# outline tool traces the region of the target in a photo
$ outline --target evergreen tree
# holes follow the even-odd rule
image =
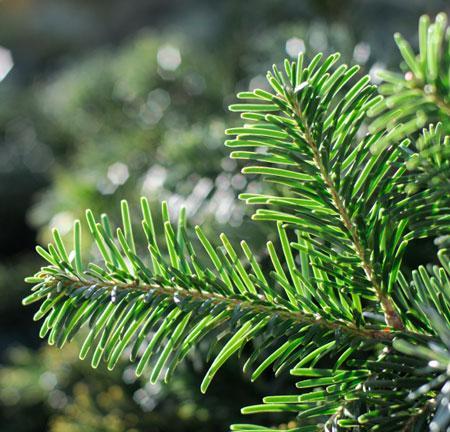
[[[450,423],[450,263],[446,249],[438,250],[436,264],[406,272],[402,265],[407,246],[418,239],[449,235],[449,141],[446,133],[449,127],[449,39],[444,15],[438,15],[434,24],[422,17],[419,30],[420,52],[417,56],[402,37],[395,36],[407,68],[405,76],[383,73],[382,97],[367,76],[358,77],[358,67],[339,64],[339,54],[317,55],[308,62],[301,52],[296,62],[285,60],[283,71],[275,66],[266,76],[272,91],[258,90],[238,93],[243,102],[231,105],[231,111],[240,112],[245,125],[226,130],[231,137],[225,144],[233,149],[230,157],[251,162],[242,172],[277,185],[273,194],[242,193],[241,199],[258,207],[252,219],[274,224],[279,241],[269,241],[261,262],[245,240],[236,248],[223,233],[211,242],[198,225],[191,235],[183,208],[175,218],[163,201],[160,214],[161,226],[154,224],[154,213],[145,197],[141,201],[141,229],[147,241],[138,243],[128,202],[121,201],[122,226],[114,229],[106,214],[97,219],[91,210],[86,211],[87,231],[98,247],[98,255],[88,262],[82,253],[82,223],[75,221],[70,252],[57,230],[53,231],[54,243],[36,249],[49,264],[26,280],[34,285],[24,304],[42,302],[34,319],[44,319],[39,335],[61,348],[86,326],[88,330],[79,357],[90,357],[93,368],[104,361],[111,370],[125,353],[136,366],[136,374],[147,376],[152,383],[170,378],[181,361],[208,335],[212,335],[210,367],[200,387],[205,393],[219,369],[234,354],[248,355],[243,369],[255,381],[267,368],[294,376],[297,390],[288,395],[268,395],[261,404],[243,408],[243,413],[276,412],[293,416],[288,429],[298,432],[324,430],[446,431]],[[235,431],[279,430],[247,424],[232,425]],[[367,131],[368,115],[378,115]]]

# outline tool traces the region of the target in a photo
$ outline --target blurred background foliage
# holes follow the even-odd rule
[[[0,203],[0,360],[0,430],[5,431],[199,431],[226,430],[228,424],[241,421],[238,408],[276,390],[267,378],[251,386],[237,365],[224,371],[204,398],[198,390],[205,354],[194,354],[168,386],[151,386],[144,378],[136,380],[128,364],[110,374],[101,368],[93,372],[88,363],[78,361],[76,342],[61,352],[41,344],[31,319],[33,311],[21,307],[20,300],[26,289],[22,279],[41,264],[32,251],[36,242],[47,243],[52,226],[66,234],[75,218],[82,217],[85,208],[114,214],[122,197],[134,202],[143,194],[155,203],[165,199],[174,213],[184,204],[192,224],[202,223],[207,232],[225,231],[235,239],[246,239],[256,246],[269,236],[266,226],[249,224],[247,211],[235,198],[243,189],[256,191],[263,186],[242,176],[235,161],[228,159],[223,144],[223,130],[237,120],[225,111],[237,91],[265,86],[264,71],[272,64],[305,49],[308,53],[341,51],[344,61],[358,64],[376,80],[376,70],[396,66],[400,59],[391,36],[397,30],[415,42],[418,16],[450,9],[444,0],[283,0],[218,1],[204,0],[4,0],[0,2]],[[429,245],[421,245],[411,252],[410,262],[426,257]]]

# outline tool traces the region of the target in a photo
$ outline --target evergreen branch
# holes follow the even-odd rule
[[[393,346],[397,350],[411,357],[423,359],[423,363],[422,368],[418,370],[425,378],[424,382],[417,389],[411,389],[407,397],[408,401],[419,403],[420,408],[415,416],[410,419],[416,422],[421,418],[423,426],[428,423],[431,431],[443,432],[448,430],[450,423],[450,407],[448,402],[450,393],[450,332],[448,324],[443,322],[440,315],[434,309],[428,309],[429,318],[436,333],[440,337],[440,342],[412,342],[402,339],[396,339]],[[405,430],[419,430],[417,429],[406,429],[407,426],[414,425],[409,421],[405,427]],[[431,421],[427,421],[427,418],[435,413]]]
[[[313,152],[313,160],[318,167],[322,177],[332,197],[333,202],[344,224],[351,236],[354,247],[358,255],[367,278],[372,284],[381,303],[385,317],[386,323],[391,327],[397,330],[403,330],[404,326],[402,321],[389,298],[385,294],[381,288],[381,285],[370,261],[367,257],[359,236],[358,231],[354,225],[334,184],[322,161],[317,144],[313,140],[311,132],[305,121],[305,138]],[[298,118],[302,118],[302,114],[297,102],[294,106]]]
[[[158,295],[162,296],[177,304],[187,301],[207,302],[212,306],[222,306],[222,310],[227,310],[231,312],[236,309],[256,315],[261,314],[270,317],[275,315],[282,320],[301,325],[314,325],[324,329],[346,334],[352,337],[383,342],[392,341],[396,334],[379,328],[359,328],[350,323],[335,321],[329,321],[319,316],[315,316],[264,301],[259,296],[225,296],[219,293],[199,289],[199,281],[194,278],[188,286],[149,284],[139,282],[125,283],[114,281],[108,281],[73,278],[66,275],[46,277],[45,282],[45,288],[30,295],[23,300],[24,306],[45,298],[51,292],[57,292],[71,298],[73,293],[80,294],[82,299],[92,297],[96,292],[109,293],[112,301],[116,301],[115,297],[122,292],[132,291],[142,294],[145,300],[145,294]],[[36,283],[36,278],[31,278],[32,283]],[[196,287],[195,291],[192,287]]]
[[[256,90],[252,93],[242,93],[239,97],[249,99],[258,99],[266,104],[237,104],[230,106],[230,110],[244,112],[243,118],[259,122],[228,130],[230,134],[237,135],[237,139],[226,142],[233,147],[240,146],[266,145],[268,152],[263,158],[259,153],[233,152],[232,157],[257,160],[280,166],[285,165],[290,168],[246,167],[242,172],[261,174],[275,178],[277,182],[288,185],[294,192],[317,202],[311,213],[306,214],[294,200],[289,202],[295,217],[290,217],[285,213],[262,210],[255,213],[255,219],[275,219],[292,225],[300,231],[306,231],[338,247],[331,250],[324,249],[323,257],[336,254],[338,248],[344,248],[360,262],[358,267],[338,262],[343,268],[342,273],[354,272],[353,280],[361,281],[360,290],[372,290],[381,305],[387,324],[400,331],[404,326],[385,288],[392,285],[392,280],[383,281],[375,268],[376,255],[366,250],[369,243],[379,242],[371,233],[362,235],[365,230],[360,224],[372,225],[392,236],[396,230],[389,226],[390,220],[380,217],[377,199],[382,203],[392,196],[394,185],[382,158],[371,154],[370,147],[381,139],[381,135],[369,136],[353,148],[352,144],[368,109],[379,100],[373,97],[374,88],[368,84],[368,78],[364,77],[351,87],[346,96],[340,97],[336,92],[357,72],[356,68],[347,69],[344,64],[332,74],[325,73],[337,59],[338,55],[332,55],[320,65],[320,55],[315,58],[308,67],[302,68],[303,60],[302,55],[294,64],[285,63],[286,77],[276,69],[267,77],[276,94]],[[388,278],[391,272],[385,259],[380,253],[378,266]],[[393,151],[390,163],[400,163],[400,153]],[[367,189],[361,188],[372,176],[377,180]],[[257,203],[254,198],[243,195],[248,202]],[[270,198],[266,202],[273,205],[277,203],[276,198]],[[389,205],[393,207],[400,198],[394,197]],[[281,206],[289,201],[277,200]],[[399,169],[397,177],[401,176],[404,169]],[[352,196],[348,194],[351,188],[355,189]],[[352,301],[358,303],[355,293]]]
[[[362,327],[349,320],[350,312],[349,305],[336,299],[325,306],[317,299],[306,299],[296,293],[295,285],[290,285],[279,263],[275,249],[271,245],[269,250],[274,263],[274,275],[281,287],[281,292],[262,272],[247,244],[243,243],[242,248],[251,265],[247,270],[226,237],[222,235],[223,248],[214,249],[200,228],[196,228],[198,239],[216,268],[211,270],[201,262],[186,232],[185,212],[181,211],[176,230],[171,225],[166,204],[161,205],[164,224],[164,248],[156,242],[156,232],[147,199],[141,201],[143,217],[142,226],[147,237],[151,266],[144,263],[144,258],[138,256],[128,205],[124,200],[121,205],[123,224],[114,238],[107,215],[102,215],[102,223],[97,223],[92,212],[86,211],[89,230],[103,259],[104,268],[92,262],[85,267],[81,252],[81,224],[76,221],[74,232],[74,251],[68,251],[58,231],[54,229],[54,244],[48,245],[48,251],[38,246],[37,251],[50,263],[27,281],[36,285],[23,303],[43,302],[34,319],[45,318],[40,333],[42,337],[48,335],[49,343],[62,347],[87,325],[90,329],[79,355],[84,358],[93,350],[91,365],[96,368],[103,358],[112,370],[127,348],[133,361],[139,358],[136,373],[140,375],[154,365],[149,379],[155,383],[165,366],[167,380],[176,366],[200,340],[211,332],[220,333],[221,347],[203,381],[202,391],[206,390],[218,369],[229,357],[249,341],[258,340],[258,348],[245,365],[247,371],[261,358],[252,372],[253,380],[272,364],[279,374],[300,356],[315,362],[325,355],[344,350],[348,344],[360,342],[371,347],[375,343],[390,344],[395,334],[378,325]],[[290,256],[290,250],[284,242],[284,230],[280,226],[280,234],[286,258]]]
[[[415,333],[399,335],[393,341],[393,346],[386,346],[377,359],[367,358],[354,359],[347,362],[347,368],[340,367],[342,362],[338,361],[333,369],[297,366],[290,371],[293,376],[304,378],[295,385],[300,391],[296,394],[265,397],[262,404],[243,408],[243,414],[278,411],[276,412],[298,413],[297,419],[313,419],[317,428],[322,427],[324,431],[336,428],[362,428],[375,432],[381,423],[385,430],[420,431],[425,429],[428,424],[433,425],[433,430],[445,432],[450,416],[447,400],[449,382],[450,340],[448,311],[450,307],[450,259],[442,249],[438,255],[443,267],[435,266],[427,272],[423,266],[413,273],[411,285],[401,282],[403,294],[400,310],[405,312],[405,322],[411,323],[407,312],[414,311],[416,315],[413,322],[423,322],[414,327]],[[233,430],[251,431],[250,425],[237,425]],[[423,339],[425,332],[433,335],[432,339]]]
[[[408,42],[399,34],[395,34],[395,40],[403,59],[403,74],[386,71],[380,72],[380,77],[384,82],[380,87],[380,92],[386,97],[372,108],[370,114],[376,118],[371,125],[371,131],[377,131],[387,127],[393,131],[384,143],[379,143],[378,150],[384,147],[389,141],[393,142],[415,132],[425,124],[440,122],[444,123],[445,133],[449,133],[447,124],[450,116],[450,101],[448,97],[450,85],[447,75],[450,59],[448,55],[449,45],[449,35],[446,30],[447,16],[443,13],[439,13],[432,24],[427,14],[421,17],[419,23],[419,53],[416,55]]]
[[[443,207],[448,206],[450,202],[448,198],[450,191],[450,136],[443,136],[443,127],[441,122],[435,125],[431,124],[427,128],[423,129],[421,134],[416,141],[416,151],[408,155],[407,168],[411,174],[406,181],[407,193],[413,193],[419,191],[428,190],[430,194],[440,195],[439,199],[444,200]]]
[[[397,350],[408,351],[406,355],[387,349],[375,361],[362,359],[349,362],[350,369],[341,368],[329,369],[299,367],[291,370],[292,375],[301,379],[296,384],[297,390],[296,394],[269,396],[262,399],[264,403],[247,407],[242,410],[244,414],[271,412],[297,413],[297,420],[299,424],[299,430],[309,430],[306,425],[313,423],[318,430],[341,430],[358,428],[369,431],[378,431],[381,424],[386,431],[410,430],[419,431],[429,422],[435,406],[430,389],[445,389],[445,381],[436,372],[430,373],[430,368],[426,368],[426,363],[414,351],[415,347],[400,341],[394,341]],[[247,425],[239,425],[231,430],[249,431],[253,429]],[[436,430],[444,431],[443,421]],[[420,393],[415,390],[419,385]],[[446,365],[439,364],[439,368]],[[432,355],[427,353],[427,358]]]
[[[437,336],[435,331],[436,327],[433,323],[433,316],[430,316],[429,310],[434,310],[446,324],[450,326],[450,317],[448,313],[450,309],[450,260],[445,249],[439,251],[438,256],[441,266],[429,266],[428,269],[422,266],[412,272],[410,281],[408,282],[403,274],[399,272],[398,283],[398,288],[394,293],[393,297],[406,322],[408,323],[409,330],[417,333],[428,334]]]
[[[406,79],[387,73],[383,91],[390,96],[382,101],[366,75],[353,83],[358,67],[336,66],[339,55],[315,56],[307,66],[301,53],[296,62],[285,61],[283,73],[275,65],[267,77],[273,91],[255,90],[237,95],[248,102],[231,105],[247,123],[226,132],[235,137],[227,141],[232,157],[258,163],[242,169],[246,175],[261,175],[273,185],[272,194],[241,194],[246,203],[259,206],[252,219],[276,222],[279,243],[267,242],[268,265],[262,266],[246,242],[241,242],[239,253],[224,234],[220,235],[221,247],[215,247],[197,226],[195,239],[189,238],[185,210],[181,209],[176,226],[172,224],[166,202],[161,209],[162,228],[155,227],[148,201],[142,198],[142,231],[146,239],[142,248],[126,201],[121,202],[122,226],[114,233],[106,214],[98,223],[90,210],[86,214],[90,238],[98,247],[99,259],[86,265],[82,255],[81,222],[75,221],[71,252],[57,230],[53,231],[54,243],[36,250],[49,263],[27,281],[35,285],[23,304],[42,302],[34,318],[44,320],[39,334],[60,347],[87,328],[80,358],[92,353],[92,366],[97,367],[103,359],[112,370],[127,351],[139,375],[146,373],[153,383],[164,373],[166,381],[183,358],[206,336],[214,337],[213,359],[200,388],[205,392],[220,367],[248,343],[254,344],[243,369],[255,380],[270,366],[277,375],[287,370],[298,379],[296,394],[267,396],[261,404],[243,408],[243,413],[275,412],[296,414],[295,432],[353,430],[379,431],[422,430],[428,424],[433,431],[444,431],[450,421],[450,334],[450,265],[445,249],[437,253],[441,266],[419,267],[408,282],[402,271],[403,254],[410,240],[449,233],[449,138],[443,136],[447,124],[430,125],[418,140],[402,139],[417,130],[421,119],[416,116],[417,105],[426,109],[426,115],[448,120],[448,67],[450,63],[444,16],[440,14],[432,25],[423,17],[419,26],[420,54],[417,58],[401,36],[395,37],[410,72]],[[370,110],[381,115],[371,126],[371,132],[361,137],[361,128]],[[232,431],[277,430],[252,425],[233,425]]]

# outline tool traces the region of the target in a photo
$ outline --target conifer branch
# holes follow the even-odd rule
[[[242,169],[245,174],[260,175],[275,185],[271,194],[243,193],[241,199],[259,206],[252,219],[275,222],[279,242],[266,244],[270,264],[262,266],[245,241],[238,252],[223,233],[220,247],[213,246],[198,226],[194,241],[188,236],[185,209],[180,212],[177,224],[173,226],[166,203],[161,204],[162,230],[156,231],[148,200],[141,199],[144,246],[135,240],[128,202],[121,202],[122,226],[114,234],[106,214],[98,223],[90,210],[86,214],[90,240],[96,244],[101,258],[86,265],[81,252],[81,222],[74,222],[73,252],[68,250],[58,230],[53,230],[54,244],[36,250],[49,263],[27,280],[34,285],[24,304],[41,302],[34,319],[43,319],[40,335],[60,347],[77,335],[83,326],[89,329],[79,357],[92,353],[91,365],[96,368],[103,359],[112,370],[126,352],[136,364],[137,376],[148,371],[150,382],[170,378],[177,365],[206,335],[216,340],[212,361],[200,388],[204,393],[221,366],[248,343],[252,343],[251,353],[243,368],[255,380],[270,366],[277,375],[286,370],[299,379],[297,394],[267,396],[260,404],[243,408],[245,414],[264,412],[295,413],[299,431],[326,430],[413,430],[428,424],[433,431],[445,431],[450,423],[450,262],[445,248],[437,253],[441,266],[421,266],[406,277],[401,265],[405,249],[411,240],[450,233],[448,175],[450,171],[448,125],[450,110],[446,97],[448,93],[449,36],[443,14],[430,27],[428,18],[420,19],[420,56],[416,58],[406,41],[396,35],[397,43],[415,82],[387,73],[386,100],[377,95],[368,75],[351,84],[358,67],[334,66],[340,55],[316,56],[305,66],[303,53],[295,62],[286,59],[282,73],[275,65],[267,77],[273,92],[258,89],[237,95],[249,102],[234,104],[229,108],[240,113],[246,124],[226,131],[233,136],[225,145],[237,149],[230,157],[259,163]],[[417,107],[448,122],[425,128],[414,151],[412,141],[403,137],[418,131]],[[358,134],[370,110],[379,115],[364,138]],[[274,430],[241,423],[232,427],[234,431]],[[407,119],[392,129],[385,124]],[[140,250],[148,250],[150,257],[141,256]]]
[[[306,122],[304,122],[305,130],[305,140],[309,145],[313,153],[313,158],[330,193],[335,206],[341,218],[344,225],[350,234],[355,250],[360,258],[362,267],[368,279],[374,288],[382,306],[385,317],[386,324],[396,330],[404,330],[404,325],[393,304],[387,295],[383,291],[377,276],[362,244],[356,227],[351,219],[339,194],[333,182],[322,161],[318,147],[312,136],[311,130]],[[298,117],[302,118],[301,110],[297,102],[294,107]]]
[[[144,294],[148,293],[161,295],[176,303],[180,303],[184,300],[198,301],[202,303],[206,302],[213,306],[225,306],[227,310],[231,312],[237,308],[242,311],[248,311],[254,315],[263,314],[269,317],[277,316],[283,320],[302,325],[312,325],[321,327],[325,329],[344,333],[356,338],[371,340],[388,343],[393,340],[396,334],[379,328],[359,328],[350,323],[336,321],[328,321],[320,316],[316,316],[265,302],[258,296],[235,297],[227,296],[214,292],[190,289],[189,287],[182,287],[178,285],[162,285],[154,283],[150,284],[137,281],[130,283],[112,282],[73,278],[65,276],[61,277],[54,277],[45,282],[46,287],[61,294],[68,290],[67,294],[81,288],[92,295],[98,289],[106,289],[113,297],[120,291],[132,290]],[[192,281],[192,287],[197,282]]]

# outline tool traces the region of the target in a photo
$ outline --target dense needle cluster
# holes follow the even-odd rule
[[[423,16],[419,29],[420,53],[416,56],[406,40],[395,36],[407,68],[404,75],[384,72],[380,95],[368,76],[360,76],[358,67],[339,64],[339,54],[317,55],[308,63],[302,52],[296,61],[285,60],[283,71],[276,67],[266,76],[273,91],[257,90],[237,94],[242,101],[229,107],[240,114],[246,124],[227,130],[232,158],[249,161],[242,172],[272,183],[272,194],[241,194],[246,203],[258,206],[252,219],[272,223],[279,241],[267,243],[264,266],[246,242],[234,246],[224,234],[210,241],[199,226],[189,231],[184,210],[174,219],[164,202],[161,211],[162,227],[155,226],[148,200],[141,199],[141,226],[147,243],[137,244],[128,204],[122,201],[122,226],[114,230],[106,214],[97,220],[91,211],[86,211],[87,231],[99,250],[99,259],[88,262],[82,255],[82,224],[76,220],[73,232],[73,251],[68,251],[58,231],[54,230],[54,243],[36,249],[49,264],[27,280],[34,285],[24,304],[41,302],[34,319],[43,319],[40,335],[60,348],[78,334],[84,338],[80,358],[89,357],[94,368],[104,361],[111,370],[125,355],[136,364],[136,375],[147,374],[151,382],[170,378],[176,367],[203,338],[212,343],[212,361],[200,388],[204,393],[222,364],[248,344],[249,356],[243,368],[253,381],[269,368],[299,378],[291,394],[265,397],[261,404],[243,408],[243,413],[286,412],[293,431],[446,431],[450,423],[450,259],[445,249],[440,248],[433,265],[405,273],[402,261],[411,240],[444,237],[450,233],[450,144],[446,133],[450,127],[449,77],[450,51],[444,14],[431,23]],[[250,424],[232,425],[234,431],[260,431],[279,430]],[[156,241],[162,231],[164,242]]]

